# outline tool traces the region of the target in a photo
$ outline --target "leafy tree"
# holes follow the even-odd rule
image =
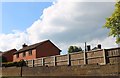
[[[70,46],[68,49],[68,53],[72,53],[74,50],[73,46]]]
[[[74,46],[70,46],[68,49],[68,53],[70,53],[82,51],[82,48],[80,47]]]
[[[113,13],[110,17],[106,19],[106,22],[104,26],[105,27],[109,29],[110,29],[109,36],[117,37],[116,38],[116,43],[120,43],[120,0],[118,0],[115,5],[115,9]]]

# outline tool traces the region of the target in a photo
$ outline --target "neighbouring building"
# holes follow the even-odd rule
[[[18,51],[16,49],[12,49],[4,52],[2,52],[2,59],[6,60],[6,62],[12,62],[13,60],[13,56],[14,52]]]
[[[0,51],[0,68],[2,65],[2,51]]]
[[[2,51],[0,51],[0,56],[2,56]]]
[[[95,46],[92,50],[97,50],[101,49],[101,44],[98,44],[96,48]]]
[[[23,59],[24,60],[36,59],[37,58],[49,56],[60,55],[61,50],[56,46],[49,40],[47,40],[45,41],[31,45],[29,46],[25,44],[24,43],[23,48],[17,51],[13,54],[13,61],[16,62],[14,61],[19,61]]]

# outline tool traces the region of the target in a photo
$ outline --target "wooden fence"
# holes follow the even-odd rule
[[[45,66],[53,66],[68,65],[72,66],[75,65],[92,64],[101,64],[99,65],[110,63],[115,63],[120,62],[120,46],[119,48],[107,49],[94,50],[85,52],[82,52],[72,53],[64,55],[60,55],[45,57],[32,60],[27,60],[26,62],[29,67]]]

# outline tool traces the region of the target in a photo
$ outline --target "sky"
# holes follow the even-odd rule
[[[108,37],[108,34],[109,30],[102,27],[104,25],[106,20],[105,19],[111,15],[113,13],[114,9],[115,2],[112,1],[114,0],[104,0],[103,2],[93,1],[92,2],[85,0],[87,1],[80,0],[74,1],[76,0],[70,0],[44,1],[46,2],[39,1],[35,2],[31,1],[21,2],[16,2],[11,0],[11,2],[7,1],[3,1],[1,6],[2,10],[2,21],[0,37],[0,51],[5,51],[14,48],[18,49],[22,48],[21,44],[26,43],[29,45],[49,39],[50,40],[62,50],[62,54],[66,54],[69,46],[74,45],[82,47],[84,50],[84,42],[86,42],[93,47],[97,46],[97,44],[102,44],[102,48],[111,48],[119,46],[115,43],[115,38],[111,37]]]
[[[3,25],[2,30],[3,33],[7,33],[7,34],[12,32],[13,28],[14,30],[25,31],[25,29],[29,27],[32,23],[38,19],[39,19],[39,18],[42,14],[43,9],[44,9],[51,5],[53,3],[49,2],[38,2],[40,3],[36,2],[4,2],[6,3],[2,3],[2,10],[3,14],[2,19],[2,27]]]

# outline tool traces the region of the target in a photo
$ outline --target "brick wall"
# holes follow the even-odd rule
[[[24,52],[26,53],[24,54],[26,54],[24,58],[23,56],[23,52],[19,53],[19,58],[15,57],[18,55],[14,54],[13,57],[13,61],[15,62],[16,61],[20,61],[22,59],[26,60],[31,59],[36,59],[36,49],[32,49],[32,55],[29,55],[29,50]]]
[[[13,60],[13,53],[17,51],[16,49],[14,49],[4,52],[2,56],[4,56],[8,62],[12,62]]]
[[[35,68],[29,67],[23,67],[22,75],[25,76],[116,76],[120,75],[120,70],[119,66],[120,68],[120,63],[118,63],[114,64],[100,65],[92,64],[94,65],[86,65],[70,66],[59,66],[53,67],[55,66],[47,67],[33,67]],[[16,67],[10,67],[8,68],[3,68],[2,71],[2,76],[20,76],[20,68]]]
[[[60,55],[60,51],[52,42],[48,41],[46,42],[45,43],[38,46],[33,49],[28,50],[26,50],[22,52],[19,53],[19,57],[16,57],[18,53],[14,54],[13,57],[13,61],[15,62],[16,61],[20,61],[22,59],[27,60],[31,60],[36,59],[42,57],[51,56],[56,55]],[[31,51],[32,50],[32,55],[29,55],[29,51]],[[24,53],[26,54],[27,55],[23,57],[23,53]],[[23,49],[24,49],[24,48],[23,47]]]
[[[60,50],[55,46],[54,45],[54,44],[50,42],[47,42],[43,44],[42,45],[37,47],[36,49],[37,51],[36,58],[45,57],[47,56],[60,55]]]

